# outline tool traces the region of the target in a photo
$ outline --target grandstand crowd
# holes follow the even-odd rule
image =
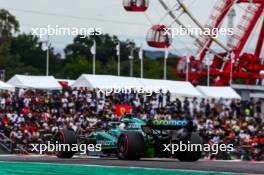
[[[230,159],[234,157],[245,160],[264,160],[264,116],[261,110],[261,102],[257,100],[243,101],[238,100],[210,99],[184,98],[172,98],[171,92],[161,93],[153,93],[150,97],[144,94],[128,93],[108,94],[108,96],[95,89],[79,88],[81,89],[70,89],[59,91],[48,92],[20,89],[17,93],[2,92],[0,96],[0,128],[3,133],[12,140],[13,145],[19,144],[26,146],[32,142],[38,142],[43,143],[61,128],[71,128],[77,132],[83,134],[89,134],[95,128],[106,128],[109,121],[117,121],[124,116],[116,113],[116,105],[127,105],[131,106],[133,116],[143,119],[157,118],[158,119],[180,119],[191,118],[197,125],[198,130],[206,142],[213,143],[233,143],[236,149],[236,153],[225,153],[217,155],[206,154],[205,156],[210,159]]]

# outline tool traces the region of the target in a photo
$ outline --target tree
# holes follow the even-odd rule
[[[106,74],[117,75],[117,62],[116,47],[118,43],[120,43],[121,55],[120,54],[121,62],[121,76],[129,76],[130,63],[129,56],[132,48],[134,51],[134,76],[140,77],[140,61],[137,54],[138,50],[134,42],[130,40],[120,41],[117,36],[112,36],[108,34],[102,34],[104,35],[86,37],[78,36],[74,38],[73,43],[66,46],[64,50],[66,59],[62,60],[60,54],[55,54],[54,50],[51,46],[49,51],[50,65],[50,74],[54,75],[61,78],[76,78],[85,73],[92,73],[92,56],[90,49],[93,44],[94,39],[96,42],[96,74]],[[14,75],[19,73],[21,74],[44,75],[46,68],[46,52],[41,49],[41,43],[38,37],[30,34],[21,34],[14,37],[13,33],[19,31],[19,24],[15,17],[5,10],[0,10],[0,69],[5,69],[7,79]],[[151,59],[144,55],[144,78],[163,78],[163,58],[155,59]],[[175,57],[177,59],[171,58],[168,59],[167,71],[168,79],[175,79],[174,70],[178,59]]]
[[[82,56],[90,60],[92,59],[92,54],[90,53],[90,49],[93,44],[93,40],[97,41],[96,42],[96,59],[104,64],[105,64],[112,59],[110,58],[115,58],[116,56],[116,46],[119,42],[122,51],[121,54],[121,60],[123,60],[127,59],[130,53],[129,49],[127,47],[129,43],[133,43],[134,44],[133,42],[129,40],[125,41],[124,42],[119,40],[116,36],[111,36],[108,34],[104,34],[104,35],[87,37],[83,38],[80,36],[75,37],[73,43],[66,46],[64,50],[67,62],[70,62],[76,58],[80,56]]]
[[[16,19],[15,16],[14,16],[8,12],[8,11],[4,9],[0,9],[0,35],[1,39],[3,37],[9,37],[9,38],[13,35],[11,34],[19,31],[19,23]]]
[[[28,34],[22,34],[15,37],[13,37],[12,40],[10,47],[10,54],[19,57],[19,61],[26,65],[32,66],[38,70],[38,74],[40,74],[44,75],[46,70],[46,51],[41,50],[41,42],[39,42],[39,38],[35,36]],[[49,52],[50,58],[49,56],[50,64],[50,73],[54,75],[55,74],[59,74],[59,72],[63,67],[63,63],[61,59],[60,60],[60,56],[55,54],[53,48],[50,48]]]
[[[15,17],[6,10],[2,9],[0,9],[0,55],[5,56],[7,56],[9,46],[10,42],[10,38],[12,37],[12,34],[19,31],[19,24]]]
[[[75,79],[79,76],[84,73],[92,73],[92,63],[88,61],[85,57],[81,57],[81,56],[77,58],[76,57],[76,61],[72,61],[72,62],[66,64],[64,68],[64,75],[68,78]]]

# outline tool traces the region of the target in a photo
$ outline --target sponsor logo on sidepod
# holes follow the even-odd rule
[[[153,120],[152,123],[154,125],[163,125],[178,126],[185,126],[189,123],[188,122],[187,120]]]

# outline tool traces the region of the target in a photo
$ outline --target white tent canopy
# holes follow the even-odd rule
[[[0,81],[0,90],[6,90],[14,92],[15,91],[15,87],[2,81]]]
[[[146,89],[153,89],[156,91],[158,91],[160,89],[167,91],[168,90],[173,94],[176,96],[193,97],[201,97],[201,93],[189,82],[183,81],[175,81],[165,80],[147,79],[140,79],[140,80]]]
[[[241,99],[241,97],[233,88],[229,87],[217,87],[201,86],[197,86],[197,89],[208,98],[213,98],[220,99],[218,98],[229,99]]]
[[[14,75],[7,83],[19,88],[35,89],[46,90],[59,90],[63,88],[61,86],[53,76],[37,76],[19,75]]]
[[[196,97],[200,97],[201,95],[199,91],[188,82],[178,81],[161,80],[151,79],[144,79],[132,77],[127,77],[107,75],[94,75],[82,74],[76,81],[72,86],[73,87],[83,87],[94,88],[105,89],[110,88],[129,89],[133,88],[137,89],[138,88],[142,88],[146,91],[148,92],[153,91],[158,91],[162,88],[163,92],[168,90],[173,94],[177,96]]]
[[[73,83],[72,87],[80,87],[97,88],[101,89],[114,88],[123,88],[121,89],[128,88],[138,88],[143,87],[142,83],[136,78],[112,76],[113,75],[97,75],[83,74]]]

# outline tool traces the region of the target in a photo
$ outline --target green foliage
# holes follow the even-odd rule
[[[2,9],[0,9],[0,55],[6,57],[8,56],[8,51],[10,44],[10,38],[11,38],[13,33],[15,33],[19,31],[19,24],[15,17],[6,10]]]
[[[92,74],[92,63],[93,57],[90,50],[94,40],[96,41],[96,74],[106,74],[117,75],[117,66],[116,45],[120,42],[121,54],[120,58],[121,60],[121,76],[129,76],[130,61],[128,58],[131,53],[131,48],[136,48],[135,49],[134,56],[134,76],[140,77],[140,61],[137,56],[138,48],[135,47],[135,43],[131,40],[121,41],[115,36],[111,36],[108,34],[104,34],[99,36],[94,36],[82,38],[82,36],[75,37],[72,43],[67,45],[64,49],[65,59],[61,59],[61,55],[54,53],[54,49],[50,46],[49,54],[50,62],[50,74],[60,78],[66,78],[77,79],[82,73]],[[19,30],[19,24],[15,17],[5,10],[0,10],[0,69],[4,69],[6,73],[6,80],[16,74],[45,75],[46,65],[46,51],[41,50],[41,43],[38,37],[28,34],[20,34],[16,36],[12,35]],[[144,57],[144,77],[149,78],[163,78],[163,59],[151,59]],[[168,69],[168,79],[175,79],[174,68],[177,62],[177,58],[170,58],[168,61],[167,71]]]
[[[72,61],[71,63],[67,63],[64,68],[64,74],[65,74],[67,78],[77,78],[78,76],[79,75],[83,73],[92,73],[92,63],[90,63],[85,57],[81,57],[81,56],[76,58],[76,61]]]
[[[8,11],[4,9],[0,9],[0,22],[1,20],[0,27],[0,33],[2,37],[10,37],[13,35],[11,34],[19,31],[19,23],[16,19],[15,16],[14,16],[8,12]]]

